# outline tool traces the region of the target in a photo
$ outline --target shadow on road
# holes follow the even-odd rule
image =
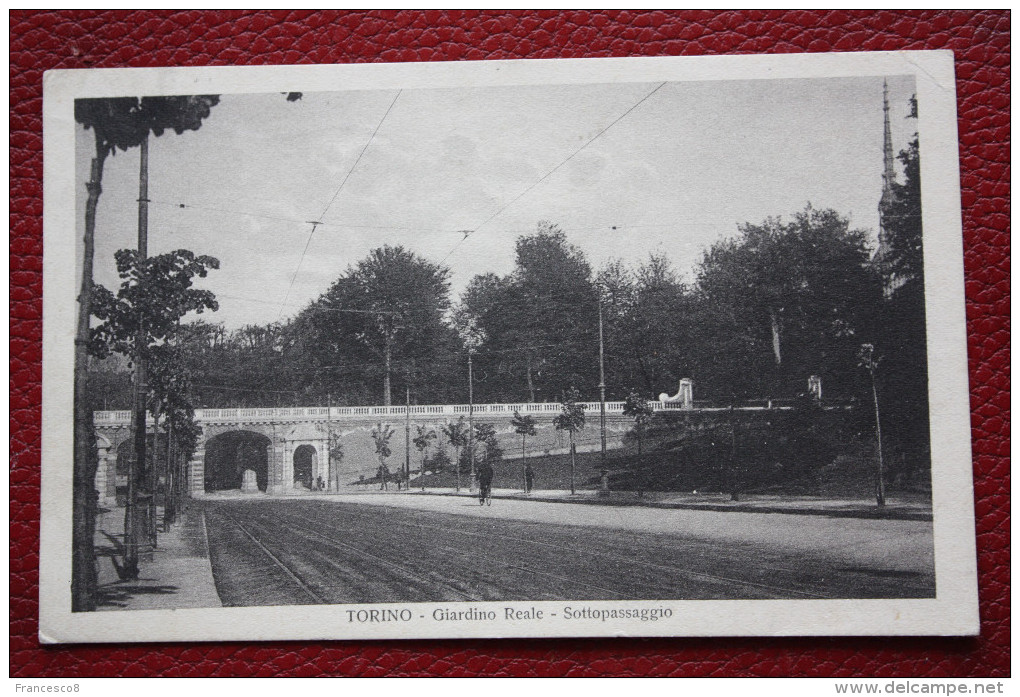
[[[97,604],[101,607],[126,607],[130,599],[136,596],[151,595],[159,595],[164,596],[177,594],[180,590],[177,586],[167,585],[141,585],[136,582],[128,583],[122,583],[118,582],[98,589],[97,596]]]

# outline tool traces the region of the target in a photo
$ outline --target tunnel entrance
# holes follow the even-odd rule
[[[316,450],[313,445],[304,444],[295,449],[293,458],[294,466],[294,484],[300,484],[310,490],[312,489],[313,477],[317,456]]]
[[[250,431],[232,431],[214,437],[207,441],[205,451],[205,492],[211,492],[241,488],[243,476],[246,470],[253,470],[256,474],[256,480],[259,491],[266,492],[268,484],[268,449],[271,445],[271,439],[261,434]]]

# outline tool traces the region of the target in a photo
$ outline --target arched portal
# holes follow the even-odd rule
[[[216,436],[208,440],[205,447],[205,492],[211,492],[233,489],[240,489],[245,470],[253,470],[256,474],[256,481],[260,491],[266,491],[268,483],[268,450],[272,441],[264,435],[251,431],[231,431]]]
[[[317,456],[316,450],[313,445],[304,444],[299,446],[295,449],[293,458],[294,468],[294,483],[302,485],[306,488],[312,489],[313,477]]]
[[[128,487],[127,482],[134,453],[134,438],[128,437],[117,446],[115,453],[115,462],[113,470],[114,478],[114,490],[118,505],[125,505]],[[159,459],[159,475],[162,480],[164,476],[166,453],[166,435],[161,433],[158,438],[152,433],[146,433],[146,465],[138,476],[145,477],[146,482],[157,454]],[[158,447],[160,452],[155,452]]]

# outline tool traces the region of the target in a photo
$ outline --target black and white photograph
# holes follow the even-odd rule
[[[977,616],[953,63],[949,52],[883,54],[145,70],[54,71],[46,78],[43,507],[40,639],[46,643],[153,640],[666,635],[973,634]]]

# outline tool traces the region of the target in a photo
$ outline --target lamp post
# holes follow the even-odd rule
[[[139,490],[146,464],[146,439],[147,433],[146,414],[147,388],[145,363],[142,355],[145,341],[144,329],[139,328],[135,341],[134,362],[134,381],[132,399],[131,433],[133,441],[132,455],[129,461],[124,531],[125,555],[122,575],[127,579],[135,580],[138,576],[139,538],[143,532],[140,519]],[[148,135],[140,142],[140,163],[138,213],[138,255],[139,265],[147,258],[148,197]]]
[[[599,339],[599,359],[600,381],[599,385],[600,397],[600,425],[601,447],[601,466],[604,471],[606,468],[607,446],[606,423],[605,377],[604,366],[604,348],[602,296],[601,289],[599,289],[598,317]]]
[[[407,491],[410,491],[410,409],[409,386],[405,386],[405,486]]]
[[[876,479],[876,502],[878,507],[884,507],[886,502],[885,498],[884,475],[884,467],[882,441],[881,424],[875,377],[875,372],[880,361],[874,357],[874,346],[870,344],[863,344],[860,348],[858,353],[859,365],[865,368],[869,373],[871,390],[873,399],[876,434],[877,468]]]
[[[473,351],[469,347],[468,352],[469,402],[468,443],[470,470],[469,490],[475,493],[475,464],[473,444],[473,370],[472,357]],[[457,465],[459,471],[460,462]]]
[[[331,393],[327,392],[327,439],[326,443],[327,485],[327,490],[331,492],[338,489],[338,482],[339,478],[333,470],[332,459],[332,453],[333,443],[331,423]]]

